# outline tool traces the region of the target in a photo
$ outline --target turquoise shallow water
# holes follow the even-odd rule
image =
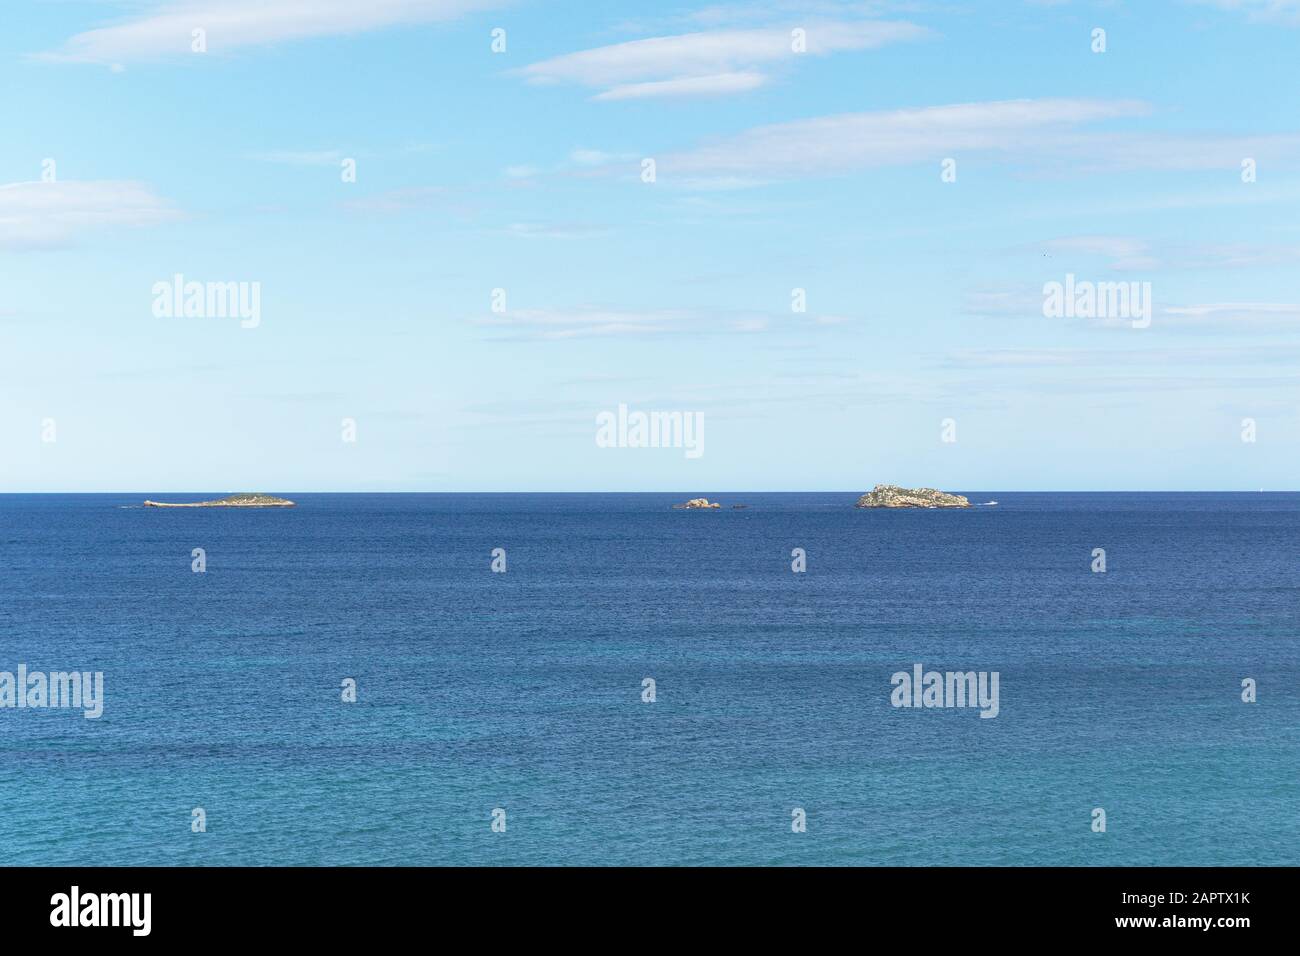
[[[1296,864],[1300,843],[1300,494],[969,494],[999,506],[940,512],[855,511],[855,494],[706,494],[750,507],[707,514],[671,510],[681,495],[293,495],[297,509],[164,511],[130,507],[153,495],[0,496],[0,670],[103,670],[107,703],[99,721],[68,710],[0,709],[0,842],[9,864]],[[982,720],[975,709],[900,709],[890,706],[891,675],[921,662],[927,669],[1000,672],[1000,715]],[[1241,702],[1241,678],[1258,681],[1259,703]],[[490,572],[491,550],[506,548],[508,573]],[[1089,571],[1094,547],[1107,549],[1107,574]],[[793,547],[807,550],[808,572],[790,573]],[[358,702],[339,700],[344,677],[358,680]],[[1092,808],[1106,808],[1107,833],[1090,831]],[[207,550],[207,573],[191,573],[193,547]],[[191,833],[192,808],[205,808],[208,832]],[[790,831],[794,807],[806,809],[807,833]],[[644,677],[657,681],[657,701],[640,701]],[[492,809],[506,809],[506,833],[491,831]]]

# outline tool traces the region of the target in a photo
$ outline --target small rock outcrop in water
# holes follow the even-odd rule
[[[181,508],[218,507],[291,507],[295,505],[294,501],[263,494],[234,494],[221,499],[209,501],[186,503],[167,503],[148,500],[144,501],[144,507]]]
[[[960,508],[971,507],[968,499],[962,496],[945,493],[932,488],[907,489],[893,485],[877,484],[872,491],[862,496],[855,505],[860,508]]]
[[[714,509],[721,508],[720,503],[715,502],[711,503],[705,498],[692,498],[684,504],[672,506],[677,509]]]

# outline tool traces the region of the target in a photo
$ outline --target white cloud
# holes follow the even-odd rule
[[[1168,306],[1159,309],[1154,323],[1162,331],[1198,333],[1265,334],[1275,332],[1293,332],[1300,324],[1300,304],[1290,303],[1237,301]],[[964,313],[993,318],[1008,318],[1042,322],[1043,295],[1039,284],[1025,284],[1003,289],[988,288],[969,290],[965,293]],[[1079,319],[1079,323],[1097,329],[1129,331],[1132,325],[1128,320],[1105,319]],[[1023,354],[1037,354],[1026,349]]]
[[[630,99],[688,96],[713,96],[744,92],[758,88],[766,83],[766,76],[756,72],[739,72],[680,78],[616,86],[597,95],[593,99],[597,101],[610,101]]]
[[[1023,166],[1032,165],[1051,174],[1137,170],[1239,170],[1242,157],[1248,156],[1280,166],[1300,161],[1300,133],[1244,137],[1089,130],[1087,125],[1150,115],[1150,104],[1133,100],[1047,98],[958,104],[891,111],[842,114],[761,126],[658,159],[659,179],[685,185],[728,178],[738,182],[842,174],[856,170],[921,162],[938,164],[941,159],[1000,155]]]
[[[1196,331],[1221,331],[1294,332],[1300,325],[1300,304],[1263,302],[1226,302],[1166,307],[1164,311],[1164,325]]]
[[[514,180],[533,180],[545,175],[559,174],[584,177],[601,174],[603,169],[617,163],[624,164],[631,163],[640,159],[640,155],[632,153],[614,153],[597,149],[579,147],[572,150],[564,160],[545,167],[534,165],[514,165],[506,167],[504,171],[506,178]]]
[[[1106,268],[1122,272],[1256,268],[1263,268],[1300,263],[1300,246],[1247,244],[1154,242],[1130,237],[1083,236],[1049,240],[1036,247],[1056,255],[1075,257],[1069,261],[1078,262],[1082,256],[1096,256],[1108,259]]]
[[[368,196],[346,201],[343,205],[347,208],[356,212],[392,214],[425,209],[453,209],[465,210],[468,206],[443,187],[411,187],[391,190]]]
[[[555,339],[582,337],[659,333],[671,331],[689,318],[691,313],[675,310],[646,310],[640,311],[611,309],[580,308],[567,310],[533,309],[512,309],[509,313],[476,320],[477,324],[511,330],[521,337]]]
[[[1300,154],[1300,135],[1290,133],[1245,136],[1153,133],[1103,133],[1061,138],[1054,146],[1056,153],[1075,167],[1086,170],[1128,170],[1145,169],[1174,171],[1239,170],[1244,158],[1252,158],[1263,167],[1293,163]]]
[[[1202,5],[1211,5],[1225,11],[1245,13],[1249,21],[1264,23],[1280,23],[1290,25],[1300,25],[1300,0],[1193,0]]]
[[[42,59],[76,62],[113,63],[173,56],[191,56],[192,30],[205,29],[208,55],[228,52],[241,48],[316,37],[356,33],[399,25],[448,20],[473,11],[499,6],[498,0],[275,0],[172,0],[119,24],[79,33],[69,38],[61,49],[40,55]]]
[[[579,166],[597,166],[605,164],[614,159],[613,155],[603,151],[579,148],[574,150],[570,154],[570,160]]]
[[[1043,248],[1053,253],[1069,255],[1076,254],[1101,256],[1112,260],[1109,267],[1116,270],[1151,269],[1158,267],[1158,261],[1149,255],[1150,244],[1140,239],[1125,237],[1083,236],[1049,240],[1041,244]]]
[[[726,175],[747,178],[783,177],[840,173],[858,169],[925,161],[937,164],[941,158],[979,152],[1015,152],[1019,155],[1038,153],[1081,124],[1148,114],[1148,105],[1132,100],[1042,99],[973,103],[880,112],[846,114],[760,126],[687,152],[665,156],[659,163],[660,176],[696,177]]]
[[[1216,303],[1210,304],[1180,307],[1171,307],[1165,310],[1169,314],[1187,315],[1199,317],[1222,313],[1284,314],[1290,317],[1300,317],[1300,304],[1288,303]]]
[[[511,309],[506,313],[474,318],[474,324],[504,333],[502,338],[519,339],[566,339],[596,337],[663,335],[667,334],[722,335],[750,334],[783,329],[805,335],[815,327],[829,331],[849,320],[838,316],[791,316],[754,310],[672,309],[633,309],[582,306],[568,309]]]
[[[1189,249],[1183,261],[1179,263],[1181,267],[1198,270],[1208,268],[1254,268],[1273,267],[1300,263],[1300,246],[1287,245],[1225,244],[1210,244]]]
[[[1300,350],[1295,347],[1249,346],[1243,347],[1100,349],[1085,348],[1009,349],[970,349],[951,352],[946,363],[951,367],[978,369],[1021,369],[1062,367],[1169,366],[1193,366],[1226,367],[1252,365],[1293,364],[1300,355]]]
[[[339,150],[301,151],[281,150],[273,150],[264,152],[248,154],[248,158],[256,161],[287,165],[304,166],[327,166],[339,164],[344,157],[343,153]]]
[[[585,148],[577,148],[570,152],[568,159],[571,164],[581,167],[592,168],[603,166],[618,162],[628,162],[639,159],[639,155],[632,153],[613,153],[601,150]]]
[[[541,239],[580,239],[601,237],[610,234],[606,227],[582,223],[561,223],[555,224],[533,223],[511,223],[506,230],[507,234],[518,238]]]
[[[981,289],[968,291],[965,295],[964,311],[969,314],[994,317],[1041,317],[1043,297],[1038,289],[1025,286],[1010,290]]]
[[[0,186],[0,246],[15,248],[38,248],[64,245],[93,230],[118,226],[150,226],[181,218],[179,213],[142,183],[126,181],[63,181],[59,182],[23,182]]]
[[[594,99],[609,100],[663,96],[710,95],[748,91],[762,85],[767,78],[758,68],[764,65],[795,62],[802,56],[820,56],[842,51],[873,49],[892,43],[919,39],[930,34],[925,28],[906,22],[874,21],[812,23],[803,27],[805,52],[796,53],[790,27],[711,31],[630,41],[567,54],[529,65],[517,71],[532,83],[571,83],[605,90]]]

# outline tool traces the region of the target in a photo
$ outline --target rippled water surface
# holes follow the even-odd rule
[[[293,510],[158,510],[135,507],[152,494],[0,496],[0,671],[103,671],[106,701],[98,721],[71,710],[0,709],[0,842],[9,863],[212,864],[1223,864],[1296,863],[1300,850],[1300,494],[967,494],[999,505],[958,511],[855,510],[856,494],[707,494],[749,508],[704,513],[672,510],[683,495],[296,495]],[[892,673],[928,669],[999,672],[999,716],[981,720],[977,710],[892,708]],[[492,549],[507,549],[507,573],[490,572]],[[791,573],[791,549],[806,549],[807,573]],[[1090,831],[1093,807],[1106,808],[1107,833]],[[207,573],[191,572],[192,548],[206,549]],[[1106,549],[1107,573],[1091,573],[1093,548]],[[343,679],[357,680],[358,702],[340,701]],[[1258,703],[1241,701],[1245,677],[1258,681]],[[193,808],[206,810],[207,833],[191,833]],[[793,809],[807,811],[807,833],[791,832]],[[492,809],[506,809],[506,833],[491,831]],[[655,679],[657,701],[642,703],[643,678]]]

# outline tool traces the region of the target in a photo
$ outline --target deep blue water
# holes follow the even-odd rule
[[[150,494],[0,496],[0,670],[103,670],[107,703],[99,721],[72,710],[0,709],[0,847],[8,864],[1296,864],[1300,847],[1300,494],[969,494],[999,506],[940,512],[854,510],[855,494],[707,494],[749,509],[704,513],[669,508],[690,495],[303,495],[294,510],[158,510],[133,507]],[[1000,715],[982,720],[975,709],[894,709],[890,676],[919,662],[928,669],[1000,672]],[[790,572],[793,547],[807,549],[807,573]],[[508,572],[490,572],[491,550],[506,548]],[[207,573],[191,573],[191,548],[206,549]],[[340,681],[356,678],[359,701],[342,703]],[[1241,701],[1242,678],[1258,681],[1258,703]],[[193,807],[207,811],[207,833],[190,832]],[[1093,807],[1107,810],[1107,833],[1090,831]],[[1107,574],[1089,570],[1095,547],[1106,548]],[[807,833],[790,831],[794,807],[807,810]],[[657,681],[657,702],[641,702],[641,680]],[[506,833],[491,832],[492,809],[506,809]]]

